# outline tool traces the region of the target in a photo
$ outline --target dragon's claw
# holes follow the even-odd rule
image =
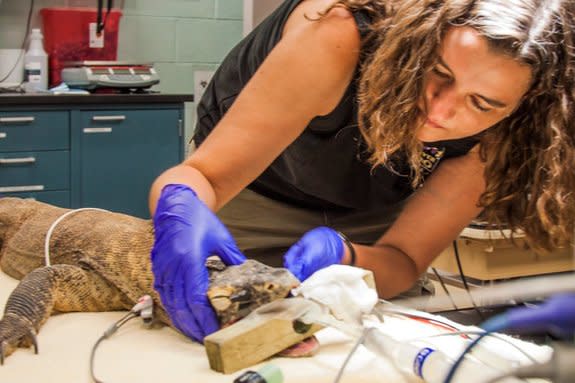
[[[36,332],[32,330],[30,330],[28,334],[29,338],[30,337],[32,344],[34,348],[34,353],[37,354],[38,354],[38,344],[37,339]]]
[[[38,354],[38,344],[35,329],[31,326],[29,322],[18,317],[14,316],[5,316],[0,322],[0,365],[3,365],[5,358],[13,352],[19,347],[28,347],[33,346],[35,354]]]

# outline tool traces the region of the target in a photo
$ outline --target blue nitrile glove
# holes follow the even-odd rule
[[[301,239],[288,250],[284,256],[284,267],[288,269],[302,282],[316,271],[331,265],[340,263],[344,255],[344,245],[343,240],[337,232],[330,228],[322,226],[309,231],[303,235]]]
[[[199,199],[194,191],[187,186],[170,184],[164,187],[161,193],[153,219],[155,234],[155,241],[151,252],[152,268],[154,279],[154,287],[159,294],[163,305],[175,327],[187,336],[201,343],[205,336],[219,329],[219,324],[216,315],[207,298],[206,294],[209,282],[205,260],[212,255],[218,255],[226,265],[242,264],[246,258],[240,251],[228,230],[212,211]]]

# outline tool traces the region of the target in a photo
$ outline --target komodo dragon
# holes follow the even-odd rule
[[[0,266],[5,273],[21,281],[7,301],[4,316],[0,321],[0,363],[18,347],[37,347],[35,334],[52,313],[81,311],[86,312],[129,310],[145,294],[151,295],[155,304],[155,317],[162,323],[173,326],[161,304],[159,296],[153,289],[153,276],[151,271],[150,252],[154,240],[152,222],[122,214],[90,210],[73,212],[56,225],[51,235],[49,253],[52,266],[45,266],[44,245],[47,232],[53,223],[69,210],[30,200],[4,197],[0,199]],[[299,282],[288,270],[269,267],[255,261],[249,260],[239,266],[224,267],[211,273],[208,295],[222,325],[239,319],[263,304],[286,296]]]

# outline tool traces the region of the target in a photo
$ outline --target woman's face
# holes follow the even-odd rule
[[[422,125],[417,132],[417,139],[428,142],[466,137],[480,132],[494,125],[506,117],[518,106],[529,87],[531,78],[531,71],[529,67],[521,64],[507,56],[491,50],[486,39],[478,34],[472,27],[451,27],[447,32],[442,42],[436,64],[424,79],[424,94],[418,105],[420,109]]]

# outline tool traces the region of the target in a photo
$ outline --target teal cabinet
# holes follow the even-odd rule
[[[181,116],[178,110],[161,109],[157,110],[79,111],[79,123],[72,127],[78,135],[81,149],[78,153],[77,164],[79,205],[104,208],[139,216],[148,216],[147,211],[148,207],[147,193],[153,180],[166,169],[181,161]]]
[[[184,102],[194,100],[192,95],[114,95],[60,96],[0,95],[0,197],[11,196],[35,199],[66,208],[96,207],[149,219],[147,202],[149,189],[153,180],[165,170],[181,162],[184,155],[183,121],[184,117]]]
[[[22,109],[23,110],[6,111],[0,110],[0,196],[6,195],[27,198],[33,198],[63,207],[70,207],[70,117],[67,111],[49,111]]]
[[[0,112],[0,152],[5,152],[35,150],[48,150],[69,149],[69,114],[64,111],[46,111],[24,110],[17,112]]]

